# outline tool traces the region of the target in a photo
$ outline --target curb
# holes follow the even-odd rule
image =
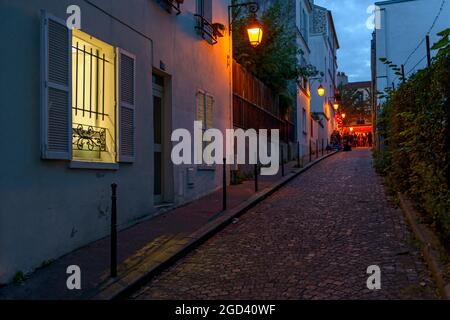
[[[441,294],[444,299],[450,300],[450,283],[446,285],[443,275],[443,273],[439,267],[438,259],[433,249],[431,244],[424,235],[420,229],[415,217],[418,217],[419,215],[413,207],[410,202],[406,197],[406,196],[398,192],[398,197],[400,201],[400,206],[405,215],[412,230],[416,238],[420,243],[421,250],[424,257],[428,265],[432,275]]]
[[[297,171],[286,176],[272,186],[265,189],[259,192],[238,206],[221,213],[218,218],[207,224],[187,237],[178,240],[175,245],[172,245],[161,252],[147,258],[136,266],[125,273],[114,279],[110,279],[101,285],[91,294],[86,298],[96,300],[120,300],[128,297],[139,288],[173,264],[216,234],[250,209],[277,191],[291,181],[317,164],[339,152],[335,151],[319,158]]]

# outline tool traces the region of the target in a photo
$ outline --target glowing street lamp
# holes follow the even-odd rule
[[[354,128],[352,126],[350,129],[350,132],[353,132],[354,130]]]
[[[325,89],[322,85],[321,83],[320,86],[319,86],[317,91],[319,96],[322,97],[325,95]]]
[[[262,41],[263,31],[262,24],[258,21],[256,17],[254,17],[251,23],[247,26],[247,30],[250,44],[254,47],[257,47]]]
[[[337,111],[339,109],[339,105],[336,101],[333,105],[334,110]]]
[[[249,24],[246,28],[251,46],[256,47],[260,45],[262,41],[263,33],[263,26],[258,20],[256,15],[259,9],[259,4],[256,2],[248,2],[244,3],[240,3],[231,5],[228,6],[228,12],[229,32],[231,35],[232,29],[233,23],[234,23],[238,15],[233,13],[233,9],[239,9],[237,8],[247,7],[249,12],[252,16],[251,22]]]
[[[344,119],[346,118],[346,114],[344,112],[342,115],[343,120]]]

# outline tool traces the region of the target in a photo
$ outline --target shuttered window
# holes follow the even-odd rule
[[[78,30],[70,31],[63,20],[43,12],[41,29],[42,57],[41,147],[42,159],[74,160],[88,162],[114,163],[118,161],[123,162],[134,162],[136,150],[135,139],[135,72],[135,56],[121,49],[116,49],[112,46]]]
[[[71,130],[70,126],[71,120],[71,76],[70,72],[71,58],[70,50],[71,44],[71,31],[66,27],[65,22],[45,13],[42,14],[41,41],[41,50],[42,54],[41,59],[42,68],[41,134],[41,157],[44,159],[55,159],[66,160],[70,159],[71,153]]]
[[[117,158],[116,151],[116,98],[117,94],[115,82],[116,59],[114,47],[87,34],[78,30],[74,30],[72,40],[72,151],[72,160],[91,162],[115,163]]]
[[[119,162],[134,162],[135,158],[136,141],[135,136],[135,74],[136,70],[135,61],[135,56],[121,49],[118,50],[119,70],[119,120],[120,123]]]
[[[205,130],[213,128],[213,112],[214,98],[210,95],[206,94],[202,92],[198,92],[196,98],[196,113],[197,115],[196,120],[201,121],[203,126],[203,130]]]
[[[214,127],[213,122],[214,100],[213,96],[207,94],[199,90],[196,97],[196,115],[197,113],[196,121],[202,122],[203,133],[204,132],[209,129],[213,129]],[[206,165],[200,168],[205,169],[209,170],[215,167],[211,165]],[[208,146],[211,141],[203,141],[203,150]],[[214,159],[207,159],[207,163],[212,163]]]
[[[208,95],[206,95],[205,101],[206,119],[205,124],[206,122],[206,128],[208,129],[213,128],[213,106],[214,100],[212,96]]]
[[[198,92],[196,98],[196,120],[201,122],[203,126],[203,129],[205,126],[205,114],[204,101],[205,97],[204,93]]]

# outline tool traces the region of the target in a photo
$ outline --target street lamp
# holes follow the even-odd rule
[[[319,96],[322,97],[325,95],[325,89],[322,85],[321,83],[317,90]]]
[[[341,115],[344,120],[346,118],[346,114],[344,113]]]
[[[232,31],[232,26],[235,20],[239,14],[239,12],[235,15],[233,15],[232,10],[237,8],[240,9],[243,7],[247,7],[249,11],[252,15],[252,19],[247,27],[247,31],[249,39],[251,46],[256,47],[262,42],[263,30],[263,26],[258,20],[256,14],[259,9],[259,4],[255,2],[249,2],[245,3],[240,3],[228,6],[228,13],[229,31],[230,35]]]
[[[337,102],[336,101],[333,105],[334,110],[337,111],[339,108],[339,103]]]
[[[250,43],[253,47],[257,47],[262,41],[263,31],[262,24],[257,20],[256,16],[255,16],[252,21],[247,27],[247,30]]]

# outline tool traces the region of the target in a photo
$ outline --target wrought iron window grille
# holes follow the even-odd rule
[[[176,12],[176,15],[180,15],[181,13],[181,3],[185,2],[184,1],[176,0],[156,0],[160,5],[163,9],[169,13]]]
[[[72,130],[72,143],[75,150],[84,151],[88,151],[107,152],[106,133],[107,129],[105,128],[98,127],[74,123]]]
[[[212,45],[214,45],[218,43],[218,39],[219,37],[223,37],[223,31],[225,30],[225,26],[219,23],[212,23],[209,21],[203,16],[199,14],[195,14],[194,16],[195,16],[197,20],[197,24],[195,28],[202,37],[204,39]]]
[[[87,50],[85,44],[83,47],[79,47],[78,41],[73,48],[76,54],[75,61],[75,91],[73,108],[76,116],[80,113],[84,118],[87,114],[90,118],[94,117],[97,119],[105,120],[105,116],[109,116],[105,112],[105,76],[106,64],[112,63],[106,59],[105,54],[100,55],[99,50]],[[83,68],[79,71],[79,64],[82,63]],[[89,63],[89,67],[86,66],[88,61]],[[82,82],[78,80],[82,78]],[[93,61],[95,63],[95,69]]]

